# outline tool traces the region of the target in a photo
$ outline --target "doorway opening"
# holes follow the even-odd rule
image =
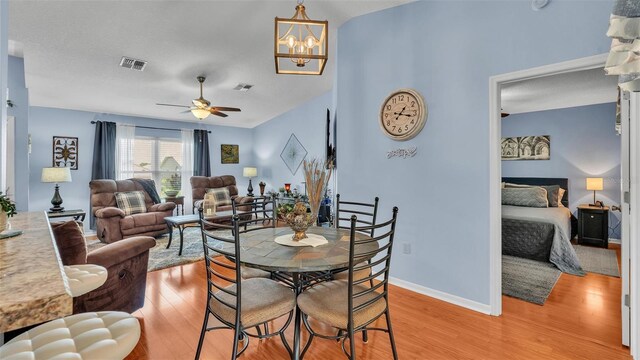
[[[621,344],[629,345],[630,324],[629,307],[625,305],[625,295],[630,294],[629,279],[629,228],[622,215],[625,211],[622,197],[629,178],[629,128],[623,136],[615,132],[624,132],[624,121],[616,126],[617,79],[604,77],[602,69],[607,58],[606,54],[497,76],[490,78],[490,121],[491,159],[490,163],[491,275],[491,310],[493,315],[519,316],[543,326],[573,333],[605,345],[622,348]],[[630,113],[628,99],[620,117]],[[592,190],[596,190],[596,201],[604,202],[604,207],[594,202]],[[581,206],[591,204],[598,207]]]

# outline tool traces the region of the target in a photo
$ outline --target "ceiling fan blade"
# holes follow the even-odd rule
[[[239,112],[242,110],[238,108],[229,107],[213,106],[211,108],[217,111],[226,111]]]
[[[228,115],[221,112],[217,111],[213,109],[211,109],[211,114],[221,117],[227,117]]]
[[[180,112],[181,114],[186,113],[191,113],[191,109],[188,110]]]
[[[169,104],[161,103],[156,103],[156,105],[163,106],[180,107],[186,108],[190,108],[190,106],[182,105]]]

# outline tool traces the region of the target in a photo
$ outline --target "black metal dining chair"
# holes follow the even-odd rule
[[[350,245],[348,281],[330,281],[319,284],[300,294],[297,299],[298,307],[303,312],[302,320],[310,334],[308,341],[302,352],[303,357],[315,337],[337,340],[342,340],[342,349],[350,360],[356,360],[355,337],[356,332],[373,331],[383,331],[388,333],[394,359],[398,359],[389,311],[388,285],[390,264],[395,233],[398,208],[394,206],[391,220],[379,224],[363,227],[358,226],[357,216],[352,215],[350,222]],[[340,330],[336,336],[318,334],[310,324],[309,317]],[[386,321],[386,328],[368,327],[384,314]],[[371,236],[359,236],[358,231],[380,231],[383,235]],[[355,279],[355,272],[368,269],[370,275],[361,279]],[[379,277],[383,279],[373,286],[362,285]],[[345,342],[349,338],[350,350],[346,351]]]
[[[233,215],[238,215],[240,220],[240,226],[239,228],[240,234],[266,228],[274,228],[276,225],[276,209],[275,200],[265,197],[254,197],[250,203],[238,204],[232,198],[232,211]],[[273,278],[272,273],[267,271],[262,270],[245,266],[241,266],[241,275],[243,279],[260,278]]]
[[[232,218],[231,226],[209,222],[202,215],[202,210],[200,210],[202,237],[207,275],[207,301],[203,323],[195,358],[199,359],[206,332],[211,330],[230,329],[234,331],[232,355],[230,359],[235,359],[247,349],[249,342],[249,337],[256,337],[261,339],[277,336],[284,337],[284,332],[290,323],[296,304],[295,294],[291,289],[273,280],[262,278],[257,278],[242,280],[240,262],[240,237],[241,233],[240,228],[244,226],[246,220],[240,220],[240,215],[236,214]],[[286,322],[279,331],[261,334],[260,326],[283,316],[288,316]],[[208,327],[210,316],[214,317],[223,325]],[[238,343],[243,339],[243,348],[238,352]],[[246,330],[256,328],[256,335]],[[247,231],[252,231],[256,228],[247,227]],[[251,213],[246,211],[242,214]]]
[[[375,198],[372,204],[358,202],[344,201],[340,199],[340,194],[336,194],[336,208],[335,227],[341,229],[350,229],[350,222],[352,214],[357,216],[357,226],[356,231],[370,236],[374,236],[374,228],[376,221],[378,208],[379,198]],[[341,269],[333,272],[333,279],[338,280],[347,280],[348,274],[347,269]],[[369,268],[363,268],[363,270],[357,271],[355,275],[357,279],[361,279],[370,275]],[[364,264],[358,264],[358,267]],[[373,282],[370,283],[373,287]]]

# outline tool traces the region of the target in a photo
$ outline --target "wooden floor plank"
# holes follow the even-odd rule
[[[503,296],[503,317],[488,316],[394,286],[390,287],[390,308],[400,359],[630,359],[627,349],[620,345],[620,279],[595,274],[579,277],[563,274],[544,307]],[[206,274],[203,261],[149,273],[145,307],[134,314],[142,322],[142,336],[140,342],[127,359],[189,359],[194,357],[206,300]],[[250,360],[287,359],[287,354],[278,338],[259,341],[251,338],[249,348],[240,358]],[[391,359],[391,349],[387,334],[372,332],[366,345],[358,338],[356,346],[358,359]],[[226,330],[207,333],[201,359],[226,359],[230,358],[232,333]],[[315,339],[305,360],[345,359],[338,342],[321,339]],[[331,334],[331,328],[312,322],[313,326]],[[284,318],[271,323],[272,329],[283,324]],[[287,331],[287,339],[292,340],[292,325]],[[384,319],[379,319],[377,326],[384,327]]]

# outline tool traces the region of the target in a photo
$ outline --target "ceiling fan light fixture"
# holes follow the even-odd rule
[[[298,0],[295,15],[291,18],[275,18],[275,37],[274,50],[276,73],[281,74],[312,75],[322,75],[328,58],[328,21],[322,21],[312,20],[307,16],[303,0]]]
[[[202,120],[208,117],[211,113],[209,109],[201,108],[197,107],[191,109],[191,113],[197,118],[201,120]]]

